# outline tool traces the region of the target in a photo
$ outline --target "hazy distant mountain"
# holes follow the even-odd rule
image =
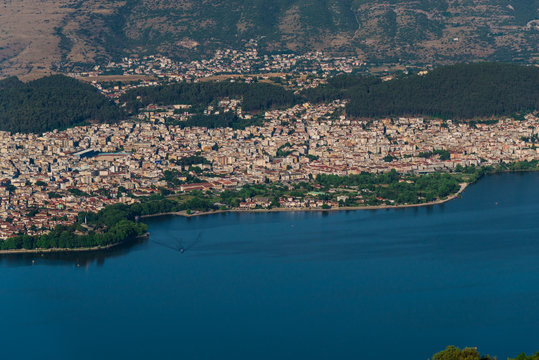
[[[270,52],[283,51],[301,52],[315,50],[361,55],[371,60],[389,61],[450,62],[477,59],[538,61],[539,31],[537,27],[539,0],[258,0],[81,0],[74,2],[67,0],[50,0],[30,14],[34,20],[26,26],[37,36],[49,36],[37,44],[22,35],[27,29],[13,35],[13,26],[8,27],[5,22],[17,23],[15,18],[24,13],[28,20],[31,0],[4,0],[5,20],[0,14],[0,66],[7,68],[19,66],[19,70],[40,65],[46,68],[56,62],[86,63],[123,54],[163,54],[173,57],[191,57],[210,54],[218,47],[240,47],[249,39],[260,38],[261,50]],[[29,56],[37,46],[44,47],[48,40],[49,46],[38,56]]]

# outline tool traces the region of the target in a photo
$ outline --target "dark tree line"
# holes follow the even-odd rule
[[[502,115],[509,115],[535,110],[539,107],[539,68],[499,63],[475,63],[439,67],[422,76],[418,75],[398,76],[393,80],[384,82],[379,78],[373,76],[341,75],[329,79],[327,84],[303,91],[297,95],[280,86],[261,83],[252,84],[223,82],[193,83],[184,83],[136,89],[130,91],[121,98],[133,112],[139,107],[151,104],[163,105],[180,104],[190,104],[196,106],[205,106],[217,100],[227,97],[242,97],[245,111],[257,111],[278,107],[289,106],[306,101],[317,103],[331,101],[337,99],[350,99],[346,109],[348,114],[354,117],[374,117],[415,115],[459,119],[485,118]],[[195,125],[214,127],[223,123],[228,124],[220,126],[234,126],[236,121],[231,116],[211,117],[198,118],[194,120]]]
[[[393,80],[384,82],[373,76],[342,75],[329,79],[327,84],[295,94],[281,86],[264,83],[220,82],[182,83],[139,88],[128,91],[121,99],[130,112],[136,112],[141,106],[154,105],[190,104],[198,114],[180,126],[226,127],[239,128],[263,122],[260,118],[242,119],[231,113],[207,116],[202,115],[201,109],[223,98],[241,98],[243,109],[252,113],[274,108],[287,107],[306,101],[317,103],[340,99],[349,99],[346,110],[351,117],[373,117],[414,115],[458,119],[487,118],[500,115],[509,115],[535,110],[539,107],[539,68],[497,63],[476,63],[440,67],[423,76],[416,75],[400,76]],[[124,112],[90,85],[62,75],[54,75],[27,83],[11,78],[0,81],[0,130],[15,132],[41,132],[57,129],[63,129],[92,122],[109,122],[122,119]]]
[[[218,100],[225,98],[242,98],[242,108],[246,111],[257,111],[269,109],[275,107],[289,106],[295,103],[297,99],[292,92],[280,86],[264,83],[254,83],[250,84],[237,82],[200,82],[198,83],[180,83],[176,84],[137,88],[129,91],[120,98],[121,102],[126,103],[129,110],[135,112],[138,107],[152,104],[161,105],[186,104],[197,106],[206,106]]]
[[[26,83],[21,82],[16,78],[9,78],[0,82],[0,130],[15,132],[34,132],[38,133],[58,129],[63,129],[92,122],[112,122],[123,118],[123,112],[112,102],[98,92],[93,86],[62,75],[54,75]]]
[[[328,80],[327,84],[321,85],[314,88],[305,89],[300,95],[307,101],[315,103],[319,103],[331,101],[339,99],[349,99],[355,93],[368,93],[371,87],[374,87],[382,83],[381,79],[377,77],[368,75],[361,76],[357,75],[339,75],[329,79]]]
[[[438,67],[424,76],[414,75],[402,76],[390,81],[382,82],[379,78],[349,75],[340,76],[333,79],[326,85],[303,92],[303,96],[310,101],[317,102],[346,98],[350,99],[346,109],[348,114],[354,117],[370,117],[417,115],[459,119],[468,119],[489,117],[499,115],[508,115],[535,110],[539,107],[539,68],[499,63],[477,63]]]
[[[80,231],[84,229],[80,223],[70,226],[59,225],[49,233],[39,236],[19,235],[0,242],[0,250],[29,249],[49,249],[53,248],[66,249],[87,248],[100,246],[104,246],[127,241],[133,239],[147,231],[147,225],[133,222],[126,219],[121,220],[102,231],[91,231],[85,234]]]
[[[490,63],[481,64],[463,64],[438,68],[423,76],[416,75],[382,83],[370,88],[368,92],[354,92],[347,107],[347,112],[353,116],[375,117],[379,116],[422,115],[446,118],[469,119],[476,117],[489,117],[499,115],[509,115],[514,113],[534,110],[539,107],[539,68],[514,65]]]

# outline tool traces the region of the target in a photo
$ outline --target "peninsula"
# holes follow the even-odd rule
[[[538,73],[538,69],[500,64],[475,64],[452,66],[396,78],[392,80],[360,75],[341,75],[317,78],[299,74],[271,79],[253,77],[235,78],[220,82],[179,82],[172,75],[152,84],[142,81],[121,85],[94,82],[92,87],[61,75],[25,84],[11,78],[0,83],[1,100],[5,112],[0,119],[0,137],[0,152],[4,160],[0,165],[0,240],[0,250],[37,249],[90,249],[109,246],[144,234],[147,228],[138,221],[142,216],[173,212],[188,215],[220,211],[279,211],[357,209],[430,205],[453,198],[468,184],[486,174],[498,171],[536,170],[539,162],[538,142],[537,91],[533,89]],[[490,106],[491,98],[478,99],[471,105],[463,98],[505,89],[496,103]],[[374,114],[366,104],[386,98]],[[62,114],[61,123],[38,123],[39,119],[58,119],[58,111]],[[24,122],[14,121],[19,116],[33,116],[35,120]],[[49,105],[39,101],[40,97],[58,99]],[[78,103],[86,105],[81,111],[68,111]],[[405,89],[416,89],[418,95],[411,95]]]

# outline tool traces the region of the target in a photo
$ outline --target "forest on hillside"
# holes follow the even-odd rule
[[[61,75],[53,75],[26,83],[21,82],[16,78],[10,78],[0,81],[0,130],[12,132],[31,132],[40,133],[56,129],[63,129],[92,122],[112,122],[123,118],[123,113],[116,105],[101,94],[92,86],[69,77]]]
[[[539,68],[499,63],[476,63],[472,64],[461,64],[436,68],[425,75],[401,75],[392,80],[383,82],[379,77],[344,75],[328,80],[328,84],[302,92],[308,101],[317,102],[346,98],[350,100],[346,109],[349,116],[371,118],[376,117],[418,115],[446,118],[462,119],[485,118],[531,111],[539,109]]]
[[[385,63],[446,64],[458,61],[497,60],[533,62],[537,55],[537,31],[532,27],[526,28],[526,24],[537,17],[537,0],[418,0],[233,0],[221,1],[199,0],[134,0],[119,2],[96,0],[90,6],[75,2],[71,6],[77,10],[70,17],[69,26],[58,26],[56,32],[62,41],[62,49],[65,54],[80,52],[80,45],[86,50],[88,66],[94,63],[92,57],[109,59],[135,54],[140,56],[159,54],[182,61],[212,57],[216,49],[243,49],[251,40],[255,40],[260,54],[271,54],[292,52],[297,54],[318,51],[339,56],[357,54],[371,63]],[[94,8],[105,7],[114,11],[88,11]],[[460,34],[456,42],[450,34]]]
[[[162,105],[189,104],[197,116],[179,125],[184,126],[222,127],[227,126],[238,128],[261,123],[260,116],[246,122],[232,114],[210,116],[202,114],[204,109],[222,99],[231,98],[241,99],[243,111],[259,113],[269,109],[289,107],[302,102],[321,103],[339,99],[348,99],[346,113],[353,118],[375,118],[391,116],[422,116],[468,120],[480,119],[521,114],[539,109],[539,68],[499,63],[474,63],[439,67],[422,76],[417,74],[397,74],[393,80],[388,81],[369,75],[340,75],[329,79],[326,84],[297,93],[278,85],[257,82],[253,83],[223,81],[219,82],[179,83],[137,88],[128,91],[120,99],[129,113],[135,113],[141,108],[150,104]],[[124,110],[98,92],[93,86],[62,75],[54,75],[26,83],[11,77],[0,82],[0,130],[15,132],[43,132],[96,122],[114,122],[125,117]]]
[[[368,75],[341,75],[328,79],[327,83],[311,89],[307,89],[297,94],[278,85],[262,83],[218,82],[186,83],[140,88],[129,91],[120,100],[127,103],[129,111],[135,111],[138,107],[154,104],[160,105],[189,104],[199,108],[224,98],[242,98],[242,110],[254,112],[280,107],[286,107],[303,102],[321,103],[338,99],[348,99],[347,114],[353,117],[364,117],[369,118],[412,115],[459,119],[486,118],[533,111],[539,108],[539,68],[499,63],[475,63],[439,67],[425,75],[411,74],[397,74],[393,80],[383,82],[381,78]]]
[[[192,105],[196,107],[204,107],[216,101],[226,98],[242,98],[242,108],[246,111],[257,111],[269,109],[275,107],[289,106],[297,100],[292,91],[287,90],[281,86],[264,83],[251,83],[222,81],[218,82],[180,83],[137,88],[129,91],[121,97],[120,101],[127,104],[128,110],[132,112],[136,111],[138,107],[151,104],[162,105],[185,104]]]

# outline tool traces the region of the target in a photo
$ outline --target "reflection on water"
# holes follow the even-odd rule
[[[85,268],[93,264],[97,266],[103,266],[107,259],[124,256],[133,250],[141,247],[141,245],[147,243],[148,238],[140,238],[132,241],[109,249],[96,251],[72,252],[36,253],[6,254],[0,254],[0,266],[16,267],[21,266],[43,265],[54,266],[62,266],[67,264],[71,264],[81,268]]]
[[[539,174],[491,176],[468,188],[461,198],[439,206],[395,210],[245,214],[232,213],[188,218],[168,216],[148,219],[150,238],[102,252],[10,255],[0,257],[0,338],[3,359],[89,359],[103,358],[212,360],[217,358],[252,359],[378,359],[423,360],[450,344],[461,346],[478,346],[482,353],[492,353],[503,359],[523,352],[537,352],[537,326],[539,318]],[[21,339],[30,339],[32,346],[20,348]]]
[[[539,196],[538,188],[528,186],[539,178],[539,173],[522,174],[518,173],[491,176],[469,187],[462,197],[447,203],[431,206],[406,208],[331,212],[225,213],[186,218],[169,215],[147,219],[151,234],[150,239],[141,239],[106,250],[87,252],[0,255],[0,264],[12,267],[41,264],[52,265],[70,264],[83,267],[93,264],[103,266],[108,258],[120,257],[137,250],[144,250],[152,246],[160,246],[190,257],[226,256],[231,255],[261,255],[271,257],[294,257],[311,260],[324,260],[371,259],[381,257],[398,257],[431,255],[459,256],[479,254],[505,248],[507,253],[525,251],[534,251],[537,244],[537,237],[529,235],[539,233],[538,209],[530,199]],[[526,188],[527,196],[524,204],[511,186],[511,196],[501,197],[505,194],[499,191],[508,182],[517,184],[516,189]],[[489,241],[471,241],[475,237]],[[203,240],[195,239],[204,232]]]

